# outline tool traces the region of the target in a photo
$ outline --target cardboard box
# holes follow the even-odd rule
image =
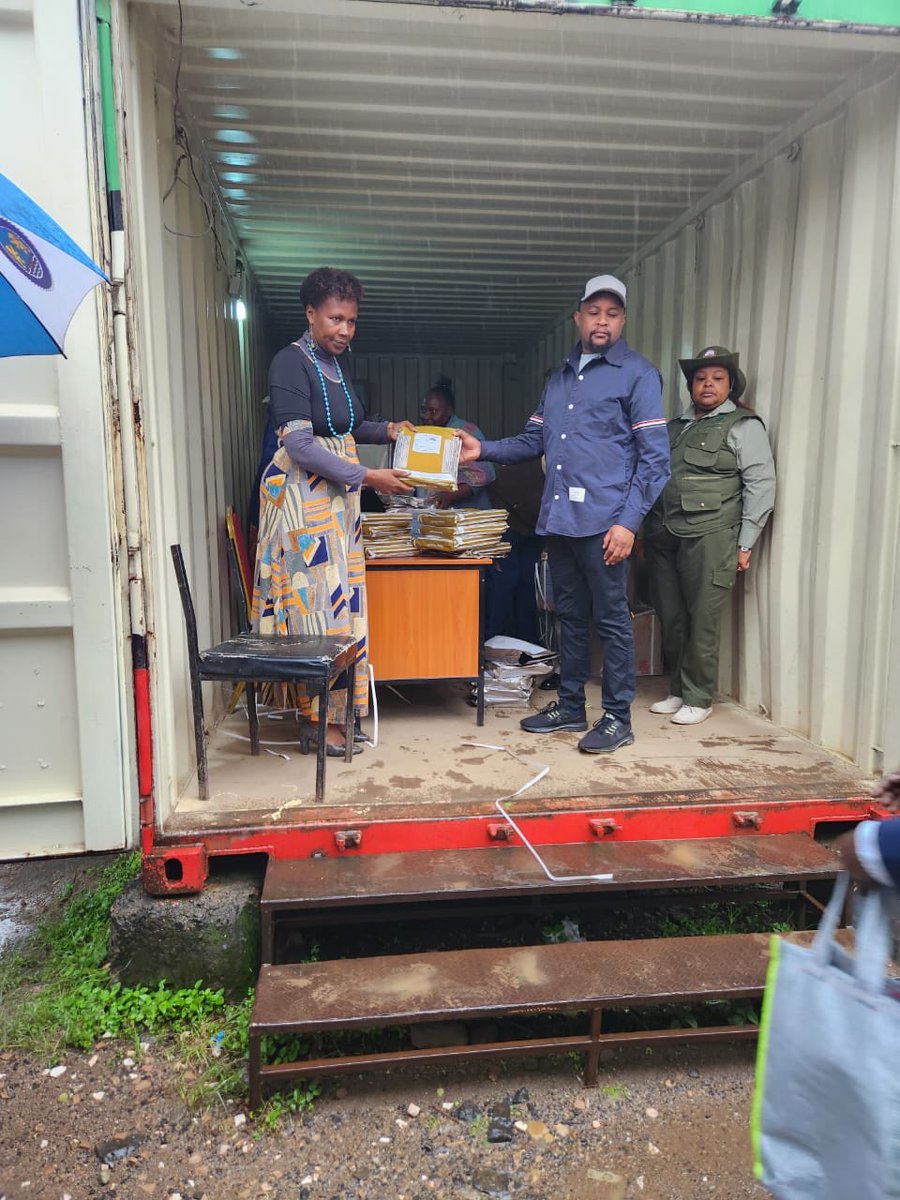
[[[658,616],[653,609],[643,609],[633,614],[633,630],[635,645],[635,653],[636,675],[641,676],[654,676],[663,674],[661,635],[661,628]]]

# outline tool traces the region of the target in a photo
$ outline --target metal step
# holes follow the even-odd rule
[[[804,834],[747,834],[732,837],[683,840],[614,840],[540,847],[540,852],[554,879],[549,878],[524,846],[503,844],[481,849],[373,855],[347,854],[337,857],[269,861],[261,898],[262,962],[274,962],[275,923],[311,924],[337,918],[341,910],[354,909],[344,919],[357,921],[365,912],[429,902],[429,909],[417,908],[417,915],[438,916],[469,900],[501,901],[519,897],[672,890],[709,887],[730,890],[758,885],[794,885],[802,892],[809,882],[834,879],[839,861],[831,851]],[[609,880],[586,880],[584,876],[607,875]]]
[[[585,1053],[585,1084],[596,1083],[600,1048],[617,1043],[755,1036],[755,1026],[729,1026],[687,1030],[666,1028],[625,1033],[601,1031],[603,1009],[721,999],[756,998],[763,992],[768,961],[769,934],[734,935],[554,944],[517,948],[481,949],[262,967],[250,1025],[250,1071],[251,1105],[258,1108],[263,1085],[301,1077],[464,1058],[578,1051]],[[554,1036],[430,1049],[415,1049],[264,1065],[260,1040],[267,1035],[310,1034],[434,1022],[496,1019],[517,1014],[585,1012],[585,1032],[577,1036]],[[812,934],[790,934],[791,940],[809,942]]]

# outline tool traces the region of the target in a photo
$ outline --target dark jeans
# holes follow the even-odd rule
[[[539,645],[539,629],[535,587],[534,570],[543,545],[543,539],[533,535],[524,535],[508,529],[503,538],[512,545],[507,557],[495,560],[487,574],[487,606],[485,639],[503,634]]]
[[[602,699],[604,710],[624,721],[630,721],[630,707],[635,695],[635,670],[633,632],[627,594],[628,560],[611,567],[603,563],[603,534],[580,538],[554,536],[546,538],[554,599],[560,626],[560,672],[559,705],[564,711],[581,710],[585,703],[585,687],[589,674],[591,618],[603,647]]]

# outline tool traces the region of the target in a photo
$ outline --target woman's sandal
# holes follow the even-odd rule
[[[305,755],[311,753],[315,755],[318,751],[318,731],[317,726],[311,724],[300,730],[298,736],[300,752]],[[326,756],[345,758],[345,746],[326,742]],[[361,753],[364,747],[354,739],[352,754],[355,755]]]

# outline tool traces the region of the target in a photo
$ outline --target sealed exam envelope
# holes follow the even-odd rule
[[[413,432],[403,428],[399,433],[394,446],[393,467],[410,472],[406,481],[414,486],[438,489],[456,489],[461,442],[452,428],[433,426],[417,426]]]

